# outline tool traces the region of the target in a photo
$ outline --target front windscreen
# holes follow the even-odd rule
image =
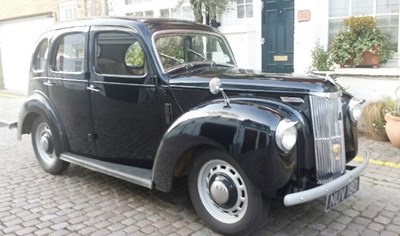
[[[165,71],[168,71],[174,68],[178,68],[182,66],[195,65],[199,64],[235,66],[235,63],[231,51],[223,39],[213,35],[196,33],[185,33],[179,34],[175,33],[173,34],[162,34],[157,36],[154,41],[156,50],[161,64]]]

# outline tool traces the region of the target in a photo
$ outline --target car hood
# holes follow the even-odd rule
[[[252,70],[217,66],[208,66],[204,67],[196,68],[193,69],[176,71],[169,74],[169,85],[172,87],[177,87],[208,88],[209,81],[213,78],[219,78],[221,81],[223,90],[231,91],[262,92],[289,93],[299,93],[303,94],[313,92],[317,93],[322,92],[336,92],[337,88],[332,80],[323,77],[311,75],[301,75],[279,74],[263,73]]]

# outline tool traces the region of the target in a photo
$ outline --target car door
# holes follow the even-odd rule
[[[92,113],[94,130],[96,134],[96,138],[98,157],[105,161],[127,164],[151,169],[156,150],[161,139],[161,113],[163,92],[155,86],[156,79],[153,68],[149,62],[143,42],[135,30],[122,27],[97,27],[91,27],[90,33],[91,43],[91,76],[90,80]]]
[[[89,93],[87,89],[88,83],[87,73],[88,71],[87,56],[89,27],[76,27],[71,29],[58,30],[53,39],[51,46],[49,72],[48,80],[43,83],[49,87],[49,96],[58,113],[65,130],[70,150],[70,152],[82,155],[96,155],[96,149],[93,137],[92,116],[91,118]]]

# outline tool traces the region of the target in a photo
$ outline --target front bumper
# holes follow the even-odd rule
[[[368,153],[365,153],[365,158],[362,164],[358,166],[352,170],[347,170],[345,174],[338,178],[326,184],[307,190],[299,192],[289,194],[285,195],[284,200],[284,206],[291,206],[300,204],[311,201],[330,194],[345,186],[357,178],[361,173],[367,166],[369,161]]]

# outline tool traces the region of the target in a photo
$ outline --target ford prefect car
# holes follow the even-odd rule
[[[213,28],[192,22],[166,19],[101,18],[80,20],[56,24],[43,33],[37,43],[30,70],[29,97],[22,107],[17,126],[19,139],[24,134],[31,134],[34,152],[41,167],[50,174],[60,174],[72,163],[149,188],[165,192],[171,191],[176,178],[187,176],[189,193],[196,212],[212,229],[223,234],[245,235],[264,222],[271,198],[281,198],[287,207],[325,197],[328,211],[357,191],[360,185],[359,174],[367,167],[368,157],[357,167],[346,166],[357,154],[357,124],[361,101],[342,91],[329,78],[259,73],[249,70],[237,68],[234,56],[225,37]]]

